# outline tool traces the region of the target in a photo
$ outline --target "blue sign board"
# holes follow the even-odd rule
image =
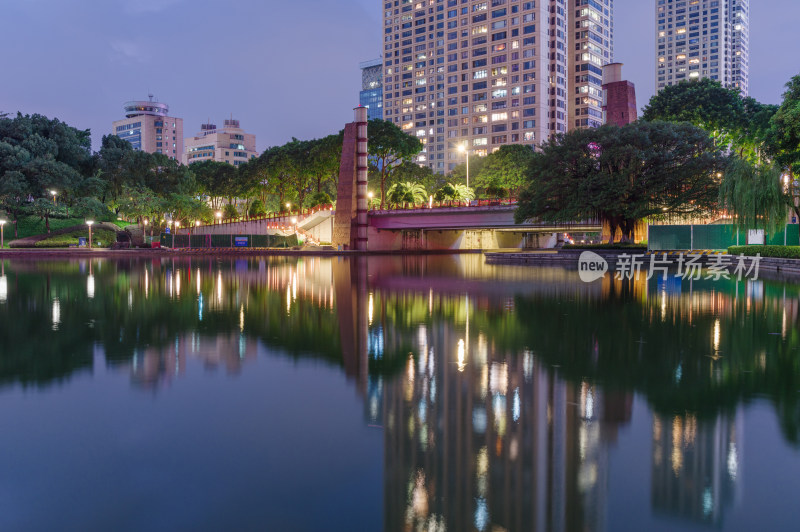
[[[170,228],[168,225],[165,229],[165,234],[169,234],[171,233]]]
[[[83,237],[79,237],[79,244],[78,242],[79,247],[87,247],[87,238]]]
[[[248,247],[249,237],[245,236],[240,236],[242,237],[234,237],[234,243],[235,247]]]

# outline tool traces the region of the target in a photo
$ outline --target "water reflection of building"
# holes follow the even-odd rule
[[[385,529],[390,530],[553,530],[604,529],[608,475],[608,446],[615,441],[618,427],[630,420],[632,398],[626,395],[605,395],[599,388],[587,383],[572,385],[561,381],[531,353],[505,353],[482,334],[467,338],[464,332],[445,326],[432,330],[419,327],[414,356],[408,358],[403,377],[385,383],[383,420],[385,427]]]
[[[692,415],[668,417],[653,415],[652,503],[654,510],[659,514],[701,523],[719,525],[722,521],[725,512],[737,499],[741,476],[740,458],[743,453],[743,422],[741,412],[736,415],[723,414],[713,420],[699,420]]]
[[[249,340],[243,335],[236,333],[224,336],[207,337],[194,333],[174,338],[174,344],[164,348],[150,348],[135,352],[130,364],[133,382],[143,387],[152,388],[183,374],[189,361],[194,360],[201,361],[205,367],[213,369],[224,367],[228,373],[239,373],[245,362],[257,358],[257,343],[253,340]]]

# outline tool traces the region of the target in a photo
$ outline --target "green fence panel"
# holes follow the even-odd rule
[[[232,239],[232,235],[211,235],[211,247],[218,248],[223,248],[221,247],[227,248],[231,247]]]
[[[667,225],[649,225],[648,244],[649,249],[657,251],[664,250],[690,249],[691,245],[691,230],[690,226]]]
[[[795,246],[800,244],[798,234],[798,224],[787,224],[784,230],[779,231],[765,239],[767,245],[786,245]]]
[[[787,245],[793,246],[800,245],[800,225],[796,224],[789,224],[787,227],[787,233],[786,231],[787,240],[786,238]]]
[[[735,226],[726,224],[715,224],[713,225],[697,225],[693,226],[693,249],[704,250],[702,249],[716,250],[727,249],[728,247],[736,245],[736,230]]]
[[[162,247],[173,248],[230,248],[234,247],[247,248],[288,248],[300,245],[297,235],[284,236],[280,235],[185,235],[160,234],[160,240]],[[245,245],[237,245],[238,240]]]
[[[190,248],[205,248],[210,247],[210,235],[192,235],[190,239]]]
[[[269,235],[251,235],[250,246],[256,248],[269,248]]]
[[[190,235],[173,235],[174,237],[172,247],[176,248],[186,248],[190,247]]]
[[[675,226],[649,226],[649,249],[654,251],[687,249],[702,250],[724,250],[731,246],[747,244],[748,230],[738,230],[733,224],[711,224],[713,225]],[[800,245],[800,224],[789,224],[784,229],[766,237],[764,242],[768,245]]]

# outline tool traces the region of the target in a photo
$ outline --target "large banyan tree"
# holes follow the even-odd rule
[[[667,216],[705,216],[717,206],[720,176],[729,161],[706,131],[687,123],[640,122],[621,127],[608,125],[595,129],[577,130],[555,137],[544,144],[531,163],[528,172],[528,182],[519,197],[519,206],[515,216],[518,223],[531,219],[553,222],[567,222],[593,219],[609,225],[612,243],[619,228],[624,242],[632,240],[635,226],[639,221]]]

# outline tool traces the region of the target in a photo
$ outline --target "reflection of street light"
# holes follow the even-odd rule
[[[467,149],[466,141],[464,144],[460,144],[457,149],[461,153],[465,153],[466,165],[466,185],[469,189],[469,153]]]
[[[4,249],[4,225],[8,222],[5,220],[0,220],[0,249]]]
[[[459,372],[463,372],[465,368],[466,364],[465,357],[466,359],[465,347],[465,343],[463,339],[458,340],[457,355],[457,366]]]
[[[90,220],[86,221],[87,227],[88,225],[89,235],[89,247],[91,250],[92,246],[92,226],[94,222]]]

